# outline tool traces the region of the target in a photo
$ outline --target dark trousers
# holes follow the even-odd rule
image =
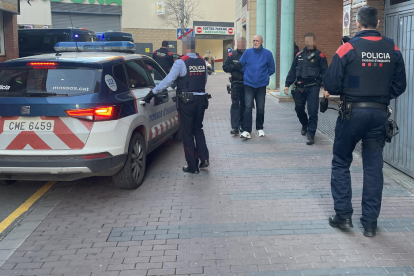
[[[333,153],[331,184],[332,195],[334,200],[334,208],[339,219],[350,219],[353,213],[352,202],[351,204],[352,194],[350,168],[353,158],[352,153],[357,143],[362,139],[363,177],[362,212],[361,223],[366,228],[376,228],[377,222],[381,207],[383,184],[383,149],[385,138],[386,110],[370,108],[354,108],[351,113],[351,119],[348,121],[338,118],[335,131],[335,137]]]
[[[243,126],[243,122],[245,107],[244,86],[244,85],[239,83],[235,83],[232,88],[234,90],[231,95],[231,99],[232,103],[230,111],[231,119],[231,125],[232,129],[238,129],[240,125],[242,128]]]
[[[319,99],[320,87],[317,85],[314,86],[306,87],[303,93],[299,92],[297,88],[296,89],[293,97],[295,102],[295,110],[299,119],[300,123],[304,126],[308,128],[308,134],[314,138],[316,132],[318,120]],[[307,107],[309,115],[309,119],[305,111],[305,106],[307,102]]]
[[[185,156],[189,169],[194,171],[199,169],[199,160],[203,161],[209,159],[209,154],[203,129],[203,125],[204,113],[208,106],[208,100],[203,96],[194,96],[194,101],[190,103],[185,104],[181,102],[179,104],[179,108],[180,124],[183,142]]]
[[[245,96],[245,107],[243,123],[243,127],[244,131],[251,133],[252,131],[252,113],[254,102],[256,102],[256,130],[261,130],[263,129],[265,109],[266,87],[253,88],[253,87],[246,85],[244,87]]]

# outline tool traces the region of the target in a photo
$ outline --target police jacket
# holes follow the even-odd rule
[[[324,87],[326,91],[333,95],[343,95],[348,100],[352,102],[376,102],[388,105],[391,99],[396,98],[404,92],[406,88],[406,75],[404,61],[401,52],[391,39],[382,36],[378,31],[372,30],[367,30],[358,33],[355,37],[340,47],[336,53],[329,68],[323,78]]]
[[[185,91],[187,92],[191,92],[195,95],[204,95],[205,85],[207,81],[208,74],[207,73],[207,68],[204,61],[198,54],[194,53],[189,53],[185,55],[180,59],[176,60],[168,75],[153,89],[153,93],[156,94],[161,93],[165,89],[171,86],[177,79],[184,78],[191,73],[192,74],[202,74],[200,75],[192,75],[194,78],[197,77],[197,81],[199,83],[201,91],[196,87],[191,87],[185,90],[195,89],[192,91]],[[197,72],[189,72],[194,69],[189,68],[189,64],[190,60],[197,60],[197,66],[204,66],[204,75],[202,71],[201,73],[201,68],[196,68]],[[201,75],[204,79],[200,78]],[[183,79],[180,80],[183,81]]]
[[[223,66],[223,70],[228,73],[232,73],[231,74],[233,81],[243,81],[243,74],[240,69],[236,69],[235,66],[239,61],[243,54],[243,52],[238,50],[233,50],[235,51],[230,52]]]
[[[320,51],[316,47],[312,50],[308,50],[306,46],[305,48],[296,55],[293,62],[285,83],[285,87],[289,87],[296,82],[301,81],[305,84],[308,84],[316,82],[322,82],[322,77],[328,68],[326,56]]]
[[[152,58],[168,73],[170,69],[173,65],[174,64],[174,60],[172,54],[169,50],[165,48],[161,48],[153,52]]]

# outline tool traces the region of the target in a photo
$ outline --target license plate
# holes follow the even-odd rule
[[[54,121],[52,120],[30,121],[32,120],[5,120],[4,124],[3,129],[4,132],[13,131],[28,131],[45,132],[49,132],[54,130]]]

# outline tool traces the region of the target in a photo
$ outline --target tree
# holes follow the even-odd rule
[[[204,13],[196,10],[200,4],[200,0],[165,0],[164,5],[165,3],[165,9],[167,17],[167,21],[166,25],[173,26],[176,28],[185,28],[192,27],[191,24],[195,18],[200,19],[204,19]],[[184,12],[182,13],[181,5],[182,1],[184,4]],[[181,26],[181,20],[183,16],[183,26]]]

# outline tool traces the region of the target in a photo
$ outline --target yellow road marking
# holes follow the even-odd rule
[[[5,219],[0,223],[0,233],[1,233],[8,227],[19,217],[25,212],[28,211],[31,206],[42,196],[56,184],[56,181],[52,181],[47,183],[34,194],[20,206],[12,213]]]

